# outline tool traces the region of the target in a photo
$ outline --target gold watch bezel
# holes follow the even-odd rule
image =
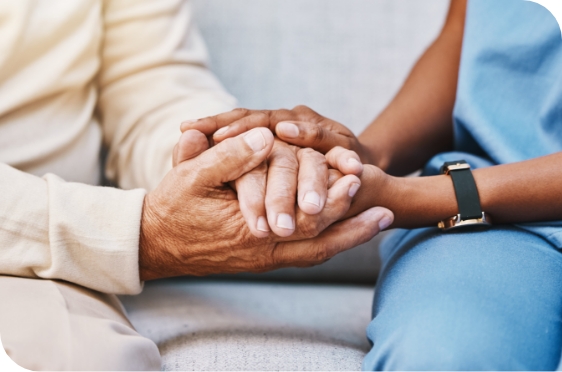
[[[462,220],[460,214],[449,218],[439,222],[438,227],[444,231],[446,231],[457,228],[471,226],[479,225],[486,226],[491,226],[491,221],[490,216],[483,212],[482,213],[482,218],[478,219],[474,219]]]

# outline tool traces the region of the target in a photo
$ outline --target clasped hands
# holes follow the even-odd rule
[[[315,112],[303,107],[292,110],[264,111],[236,110],[216,116],[181,124],[182,134],[173,154],[173,168],[157,188],[146,196],[142,216],[139,257],[141,280],[184,275],[204,275],[220,273],[261,272],[289,266],[306,267],[322,263],[336,254],[366,242],[392,223],[393,214],[387,209],[371,205],[368,191],[360,190],[363,179],[381,178],[378,172],[364,166],[352,145],[334,134],[334,129],[319,125],[317,117],[302,115]],[[344,138],[356,138],[346,128],[339,124]]]

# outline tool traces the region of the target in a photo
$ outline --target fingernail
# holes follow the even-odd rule
[[[294,223],[292,217],[288,214],[280,213],[277,218],[277,222],[276,223],[277,227],[285,229],[294,230]]]
[[[319,194],[313,191],[310,191],[305,194],[303,201],[314,205],[318,207],[320,207],[320,198]]]
[[[362,163],[357,160],[358,159],[353,158],[349,158],[347,161],[349,164],[356,165],[358,164],[362,166]]]
[[[277,125],[277,130],[283,137],[290,138],[297,138],[299,135],[299,130],[298,126],[292,123],[282,122]]]
[[[349,195],[350,197],[354,197],[359,189],[360,188],[360,184],[356,183],[353,183],[350,188],[349,191]]]
[[[258,152],[264,149],[266,145],[266,142],[264,136],[262,135],[260,130],[253,130],[244,136],[245,143],[246,142],[254,152]]]
[[[229,130],[229,126],[228,126],[221,128],[217,130],[214,134],[215,135],[219,135],[219,136],[224,134]]]
[[[257,230],[264,232],[269,232],[270,230],[269,226],[265,217],[261,216],[259,216],[257,222]]]
[[[379,221],[379,227],[381,231],[385,229],[391,225],[392,224],[392,220],[390,217],[386,216]]]

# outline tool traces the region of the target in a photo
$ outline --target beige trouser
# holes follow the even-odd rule
[[[7,354],[20,366],[33,370],[160,370],[160,356],[156,345],[150,340],[139,335],[128,320],[123,307],[116,296],[104,294],[65,282],[0,276],[0,337]]]

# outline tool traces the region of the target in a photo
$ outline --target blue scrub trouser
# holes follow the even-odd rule
[[[549,242],[530,232],[511,226],[497,226],[485,231],[467,231],[443,233],[434,228],[411,230],[399,230],[388,237],[381,247],[383,266],[377,286],[373,310],[374,317],[366,333],[373,346],[363,363],[364,370],[551,370],[559,368],[562,343],[562,254]]]

